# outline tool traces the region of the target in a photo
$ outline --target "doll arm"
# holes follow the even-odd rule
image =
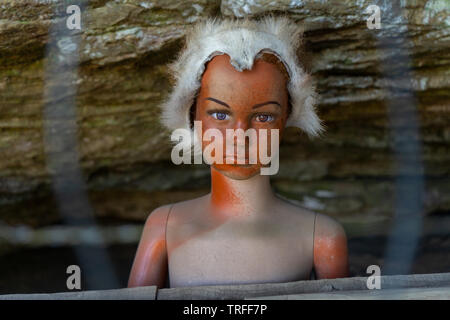
[[[160,288],[164,287],[168,267],[167,262],[167,254],[165,236],[166,221],[170,206],[163,206],[156,209],[150,214],[145,223],[141,238],[133,264],[128,283],[128,287],[150,286],[155,285]]]
[[[348,257],[347,238],[343,227],[335,220],[327,216],[321,214],[317,214],[316,218],[314,234],[314,268],[318,279],[331,278],[337,278],[348,277],[349,273]]]

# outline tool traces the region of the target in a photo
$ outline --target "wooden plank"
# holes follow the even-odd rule
[[[281,283],[250,284],[240,285],[223,285],[171,288],[158,290],[156,286],[107,290],[57,293],[0,295],[0,300],[60,300],[64,299],[75,300],[90,300],[103,299],[122,300],[129,299],[168,300],[227,299],[237,300],[252,297],[262,297],[285,296],[311,294],[342,294],[335,297],[347,297],[349,291],[357,291],[356,295],[383,295],[388,289],[415,288],[419,291],[411,291],[417,293],[427,288],[434,288],[436,291],[427,291],[431,295],[435,296],[448,297],[440,291],[450,288],[450,273],[442,273],[440,274],[426,274],[381,276],[381,290],[368,290],[366,285],[367,277],[344,278],[336,279],[311,280]],[[327,296],[316,295],[317,298]],[[437,288],[446,288],[441,290]],[[394,293],[397,291],[389,291]]]
[[[213,299],[243,299],[247,297],[254,297],[312,293],[317,293],[337,291],[367,290],[367,277],[355,277],[353,278],[327,279],[319,280],[310,280],[282,283],[277,283],[234,285],[226,285],[185,287],[162,289],[158,290],[157,295],[157,300],[190,300]],[[381,289],[435,287],[450,286],[450,273],[442,273],[438,274],[424,274],[381,276]]]
[[[441,288],[404,288],[400,289],[368,290],[342,291],[338,291],[327,293],[297,294],[260,297],[249,297],[244,300],[326,300],[450,300],[450,287],[443,287]]]
[[[104,290],[81,291],[75,292],[53,293],[27,294],[20,294],[0,295],[0,300],[155,300],[156,296],[157,288],[156,286],[146,286],[148,287],[126,288],[122,289]]]

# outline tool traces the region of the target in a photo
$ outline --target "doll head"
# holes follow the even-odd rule
[[[162,121],[170,130],[183,129],[190,133],[182,139],[182,143],[193,148],[194,156],[205,150],[201,135],[194,133],[197,129],[193,124],[199,121],[203,126],[202,130],[212,128],[221,131],[228,129],[279,129],[280,135],[285,126],[295,126],[300,128],[310,136],[318,135],[322,129],[321,123],[314,110],[315,92],[309,77],[299,65],[296,53],[301,41],[301,28],[287,17],[266,16],[259,20],[243,19],[228,19],[224,20],[208,19],[195,25],[187,34],[185,46],[175,61],[169,66],[174,84],[173,90],[162,106]],[[257,166],[246,164],[239,166],[215,165],[217,169],[228,173],[231,177],[244,179],[257,173],[261,167],[257,162]],[[253,154],[250,146],[245,152],[245,157]],[[234,156],[228,152],[228,156]]]
[[[263,166],[259,154],[271,155],[271,139],[277,139],[276,144],[280,142],[281,135],[290,112],[289,95],[286,86],[288,75],[282,63],[277,63],[277,58],[269,54],[265,54],[255,61],[251,70],[237,71],[230,63],[230,57],[226,54],[216,56],[209,62],[202,77],[200,89],[191,113],[193,120],[202,122],[202,134],[211,129],[219,130],[224,141],[218,146],[222,148],[222,155],[223,161],[212,161],[211,165],[221,173],[233,179],[246,179],[258,173]],[[226,131],[236,132],[239,128],[245,133],[253,130],[254,135],[253,139],[249,136],[243,138],[236,135],[228,136]],[[203,150],[211,143],[198,136]],[[277,136],[271,137],[273,129],[277,130]],[[261,129],[266,129],[267,135],[261,134]],[[243,148],[241,155],[237,153],[238,148]],[[266,139],[266,143],[261,143],[261,139]],[[237,161],[239,157],[243,157],[242,161]],[[255,161],[250,161],[253,154]]]

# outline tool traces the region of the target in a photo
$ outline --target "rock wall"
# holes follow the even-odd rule
[[[281,170],[272,183],[279,194],[305,207],[332,215],[344,221],[379,221],[392,217],[395,179],[399,174],[413,176],[422,173],[407,165],[399,168],[394,165],[387,104],[393,101],[402,107],[401,97],[392,96],[388,88],[402,89],[394,78],[386,78],[382,73],[388,58],[399,54],[398,43],[405,41],[408,55],[398,58],[398,65],[387,66],[394,72],[410,66],[413,74],[408,80],[418,105],[424,173],[426,178],[425,213],[448,211],[450,206],[450,4],[445,0],[377,1],[252,0],[194,1],[155,0],[92,0],[83,12],[77,102],[79,156],[89,191],[89,197],[98,217],[142,221],[153,208],[162,204],[194,197],[209,192],[209,172],[206,166],[175,166],[170,161],[169,133],[158,123],[159,105],[170,89],[166,65],[182,46],[186,28],[202,17],[258,15],[268,12],[285,13],[305,26],[304,50],[299,59],[313,75],[320,95],[319,114],[325,121],[327,132],[321,139],[310,140],[298,130],[288,130],[281,149]],[[10,224],[26,223],[35,227],[58,222],[59,218],[52,194],[44,150],[42,113],[44,102],[46,49],[55,1],[39,0],[3,0],[0,4],[0,184],[0,220]],[[382,26],[380,30],[367,29],[365,8],[372,4],[380,4]],[[405,131],[404,139],[410,139],[406,117],[400,125]],[[401,15],[396,15],[392,6],[400,6]],[[389,45],[379,46],[380,37]]]

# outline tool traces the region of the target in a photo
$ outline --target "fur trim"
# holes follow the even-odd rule
[[[302,39],[302,29],[293,21],[286,17],[265,16],[259,21],[248,18],[242,19],[226,19],[208,18],[195,24],[187,34],[185,45],[175,61],[168,66],[175,83],[173,90],[166,100],[162,105],[162,123],[170,129],[185,128],[190,130],[190,110],[201,83],[201,78],[207,62],[217,55],[228,54],[232,65],[238,70],[251,69],[254,62],[262,53],[267,52],[274,54],[283,62],[290,76],[287,88],[290,94],[292,105],[292,111],[287,121],[287,126],[299,127],[311,137],[319,134],[323,128],[314,108],[316,97],[315,89],[308,74],[300,67],[296,53]],[[197,141],[184,141],[194,146]],[[195,134],[191,138],[198,140]]]

